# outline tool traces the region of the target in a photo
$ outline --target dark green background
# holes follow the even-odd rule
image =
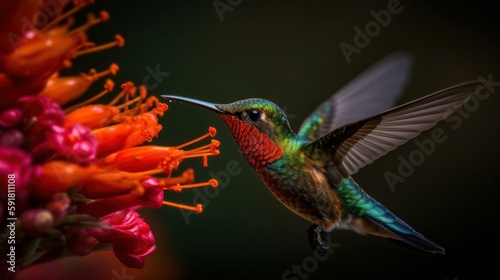
[[[121,70],[115,81],[131,80],[140,84],[148,73],[146,68],[159,66],[161,71],[171,73],[151,92],[158,96],[166,93],[183,95],[221,103],[252,97],[266,98],[287,109],[293,129],[297,130],[302,120],[321,102],[380,58],[395,51],[406,51],[415,58],[415,66],[411,81],[399,104],[451,85],[491,74],[494,81],[500,81],[499,5],[492,1],[448,1],[444,2],[400,1],[403,9],[359,54],[353,54],[351,64],[347,63],[339,47],[342,41],[353,44],[355,26],[362,28],[373,19],[369,11],[386,9],[388,1],[243,1],[230,12],[226,12],[222,22],[210,1],[100,1],[88,10],[108,9],[112,20],[91,30],[90,39],[100,43],[108,42],[116,32],[126,38],[126,47],[79,58],[74,62],[82,72],[93,66],[101,70],[111,62],[119,63]],[[497,274],[497,262],[486,254],[496,256],[499,248],[494,227],[498,220],[498,196],[499,122],[500,114],[498,88],[454,131],[449,122],[439,124],[448,137],[404,183],[397,184],[395,193],[391,191],[383,176],[385,171],[397,172],[398,156],[407,157],[416,147],[412,141],[361,170],[354,178],[365,190],[418,230],[447,249],[446,257],[415,252],[375,237],[364,237],[348,231],[333,231],[332,242],[341,244],[327,260],[319,263],[318,269],[309,275],[309,279],[471,279],[478,275]],[[207,111],[181,104],[172,104],[162,120],[164,128],[156,142],[167,145],[176,145],[200,135],[210,125],[218,128],[217,138],[222,142],[221,155],[210,159],[208,168],[202,169],[200,160],[186,160],[180,168],[195,167],[198,180],[208,179],[211,172],[225,171],[228,162],[235,161],[241,169],[206,207],[203,214],[190,216],[188,225],[178,209],[166,208],[142,211],[156,233],[160,251],[167,251],[174,256],[182,279],[281,279],[284,272],[314,254],[306,239],[307,222],[290,212],[271,196],[255,172],[238,152],[230,132],[217,116]],[[186,191],[181,194],[165,193],[168,200],[192,204],[194,192]],[[160,278],[163,267],[144,267],[155,271]],[[430,133],[423,133],[418,139],[430,138]]]

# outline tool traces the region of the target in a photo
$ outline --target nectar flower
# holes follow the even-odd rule
[[[7,212],[3,202],[12,197],[13,187],[4,184],[0,189],[2,226],[7,226],[7,217],[16,219],[16,257],[18,261],[11,271],[63,257],[71,253],[75,255],[86,255],[97,249],[108,248],[113,250],[117,258],[127,266],[137,268],[144,267],[146,257],[156,249],[155,239],[148,224],[140,216],[137,210],[143,207],[158,208],[164,205],[202,213],[202,205],[187,205],[165,200],[164,191],[176,193],[187,189],[219,185],[214,178],[204,182],[195,182],[194,171],[188,167],[181,175],[174,175],[185,159],[200,158],[206,167],[208,156],[218,155],[220,143],[212,138],[208,144],[198,144],[216,135],[216,128],[209,128],[206,134],[178,146],[143,145],[157,137],[163,128],[158,119],[167,111],[168,106],[149,94],[144,86],[137,86],[128,80],[118,87],[110,77],[116,77],[119,67],[115,62],[101,72],[94,69],[74,76],[61,76],[61,70],[73,67],[73,60],[77,57],[125,45],[124,37],[117,34],[111,42],[99,45],[88,40],[87,29],[109,20],[110,14],[104,10],[97,15],[89,14],[85,23],[76,27],[73,15],[93,2],[94,0],[58,1],[53,14],[43,22],[35,22],[25,29],[25,19],[35,19],[41,8],[39,1],[13,1],[0,0],[0,7],[8,7],[12,10],[0,19],[0,92],[3,96],[0,105],[0,176],[6,183],[8,178],[15,178],[15,212]],[[103,90],[75,105],[75,99],[84,99],[94,83],[103,83]],[[109,103],[99,102],[104,95],[111,95]],[[7,244],[8,235],[0,235],[0,243]],[[8,252],[2,252],[2,259]]]
[[[98,79],[107,75],[116,75],[119,69],[117,64],[114,63],[110,65],[109,69],[98,73],[95,69],[91,69],[88,74],[83,73],[78,76],[61,77],[54,75],[48,79],[45,87],[39,95],[48,97],[58,104],[63,105],[79,97],[85,93],[93,83],[97,81]],[[111,80],[105,84],[111,92],[113,85]]]
[[[129,267],[138,268],[144,267],[145,257],[156,249],[154,237],[148,224],[141,219],[138,213],[131,209],[115,212],[112,214],[105,216],[100,219],[101,223],[106,227],[102,228],[97,228],[74,230],[68,237],[70,245],[69,249],[75,253],[81,255],[85,255],[91,252],[92,248],[101,243],[105,243],[112,244],[113,250],[120,261]]]

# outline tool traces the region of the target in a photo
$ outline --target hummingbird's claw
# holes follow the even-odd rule
[[[308,238],[311,246],[314,250],[318,246],[322,249],[326,250],[330,248],[329,244],[326,242],[324,237],[326,233],[321,226],[312,224],[308,229]]]

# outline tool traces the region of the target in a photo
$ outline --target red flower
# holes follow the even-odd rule
[[[143,221],[135,210],[142,207],[158,208],[164,205],[201,212],[201,205],[189,206],[164,200],[164,191],[180,192],[184,189],[206,186],[217,186],[216,180],[194,183],[194,171],[189,169],[179,176],[171,176],[185,158],[201,157],[206,167],[208,156],[219,154],[217,141],[189,150],[185,147],[214,136],[216,131],[212,128],[203,136],[178,146],[139,146],[154,139],[163,128],[157,121],[169,107],[154,96],[149,96],[145,86],[136,87],[131,81],[121,84],[121,90],[108,104],[95,104],[102,96],[114,92],[114,81],[106,79],[103,91],[80,103],[68,107],[60,108],[83,95],[93,83],[106,76],[116,76],[119,66],[112,62],[108,69],[98,73],[94,68],[78,76],[60,76],[61,69],[72,67],[72,58],[123,45],[125,40],[118,34],[112,42],[98,46],[88,41],[86,33],[89,28],[109,19],[109,14],[103,10],[98,17],[90,14],[86,23],[75,28],[73,14],[90,4],[93,0],[73,1],[73,7],[66,7],[70,1],[58,1],[46,23],[35,22],[25,29],[25,19],[37,19],[36,15],[41,7],[38,1],[0,1],[0,92],[2,99],[0,106],[0,177],[4,181],[15,175],[15,203],[17,219],[16,248],[17,265],[27,266],[33,263],[53,260],[67,255],[67,250],[81,256],[92,252],[97,244],[101,247],[111,245],[117,257],[127,266],[139,268],[144,265],[145,257],[155,250],[155,240],[147,223]],[[7,221],[4,202],[13,194],[7,183],[0,186],[0,215],[2,226]],[[7,235],[1,235],[0,243],[7,244]],[[3,251],[0,258],[6,258]]]
[[[43,136],[45,131],[55,125],[59,126],[63,125],[65,115],[59,105],[48,98],[36,95],[31,96],[20,97],[16,102],[15,107],[19,109],[21,113],[21,119],[25,122],[20,124],[27,131],[27,136],[32,138],[29,148],[37,145],[45,140]]]
[[[48,158],[53,159],[64,159],[85,165],[93,162],[96,156],[98,141],[89,129],[82,125],[77,123],[67,128],[60,126],[54,125],[45,131],[45,141],[39,145],[33,148],[32,153],[35,158],[44,155],[48,154]]]
[[[70,244],[70,250],[77,254],[84,255],[90,253],[92,247],[100,243],[108,243],[112,244],[113,251],[120,261],[129,267],[140,268],[144,266],[145,257],[151,253],[156,249],[154,237],[148,224],[144,222],[138,213],[131,209],[127,209],[105,216],[100,219],[103,225],[110,227],[108,228],[97,228],[76,230],[67,236]]]
[[[118,258],[126,265],[130,267],[139,268],[144,267],[144,258],[155,250],[155,240],[148,224],[144,222],[136,212],[132,210],[123,210],[125,211],[116,212],[103,218],[103,223],[113,227],[110,235],[106,237],[113,245],[113,249]]]
[[[21,122],[22,116],[22,111],[16,108],[13,108],[3,111],[0,116],[0,126],[7,128],[9,128],[17,125]]]

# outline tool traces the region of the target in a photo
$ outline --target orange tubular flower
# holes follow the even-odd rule
[[[31,19],[35,13],[39,11],[38,0],[27,0],[23,1],[0,1],[0,53],[8,53],[12,52],[18,43],[22,40],[22,36],[26,30],[23,31],[24,25],[23,19]]]
[[[208,133],[198,138],[183,145],[176,147],[154,146],[155,145],[135,147],[122,150],[105,158],[103,162],[113,163],[114,166],[123,171],[140,172],[153,169],[162,166],[168,166],[168,170],[174,170],[183,158],[197,157],[202,156],[217,155],[220,142],[216,140],[212,140],[210,144],[188,151],[179,149],[210,136],[215,136],[215,132],[214,128],[210,128]]]
[[[148,146],[143,146],[124,149],[105,158],[104,161],[112,164],[118,168],[119,170],[133,172],[142,172],[146,170],[151,170],[157,168],[161,165],[167,165],[167,162],[173,170],[188,152],[171,147],[150,145]]]
[[[117,64],[113,63],[108,70],[97,73],[95,69],[92,69],[89,74],[82,73],[80,76],[70,77],[59,77],[55,75],[48,80],[44,89],[40,94],[49,98],[61,105],[63,105],[79,97],[86,92],[91,85],[100,78],[109,75],[115,76],[119,69]],[[112,82],[106,82],[105,88],[112,92],[113,86]]]
[[[36,77],[44,76],[48,78],[52,74],[66,67],[80,45],[86,41],[86,36],[82,33],[71,35],[67,32],[68,26],[55,28],[45,33],[41,32],[33,33],[27,40],[18,47],[12,53],[5,57],[3,71],[12,77],[23,80],[27,80]]]
[[[119,110],[114,106],[105,105],[99,104],[94,104],[79,108],[71,113],[66,115],[64,122],[64,126],[68,127],[76,123],[79,123],[91,129],[94,129],[102,127],[110,123],[120,114]]]
[[[157,135],[162,128],[162,126],[158,124],[158,119],[155,113],[148,112],[127,119],[122,123],[115,125],[94,130],[93,133],[99,142],[97,156],[102,157],[126,148],[133,147],[141,144],[146,141],[151,142],[153,138]]]
[[[53,260],[68,254],[85,255],[93,251],[98,244],[100,248],[111,245],[118,259],[130,267],[140,268],[144,265],[146,256],[155,250],[155,239],[148,224],[135,211],[142,207],[158,208],[164,205],[202,213],[202,205],[186,205],[164,200],[164,191],[180,192],[186,189],[209,186],[214,188],[219,184],[213,179],[203,182],[194,182],[194,171],[188,168],[181,175],[172,176],[185,159],[201,158],[205,167],[208,156],[219,155],[219,141],[211,139],[209,143],[198,144],[217,134],[215,128],[209,128],[207,133],[193,140],[177,146],[141,145],[156,138],[163,127],[157,121],[169,107],[154,96],[149,96],[145,86],[136,87],[130,80],[121,84],[121,91],[107,104],[97,103],[103,95],[113,94],[115,84],[108,76],[115,76],[119,68],[115,63],[101,73],[94,69],[76,76],[59,76],[61,70],[72,66],[72,58],[124,45],[124,38],[116,34],[113,42],[97,46],[86,39],[88,29],[109,19],[109,14],[104,10],[97,16],[89,14],[86,23],[75,28],[73,15],[93,2],[93,0],[59,1],[46,23],[33,22],[31,29],[23,27],[24,19],[33,19],[41,7],[40,1],[14,1],[0,0],[0,94],[3,100],[0,104],[0,177],[5,183],[15,179],[16,201],[16,257],[19,261],[11,270],[18,270],[38,262]],[[107,76],[103,91],[80,103],[65,108],[61,107],[84,95],[93,83]],[[8,209],[3,203],[11,197],[12,190],[6,183],[0,187],[0,209]],[[0,210],[1,224],[5,227],[11,214]],[[0,242],[7,245],[8,235],[1,235]],[[1,252],[4,259],[8,252]],[[3,265],[8,262],[1,259]]]

